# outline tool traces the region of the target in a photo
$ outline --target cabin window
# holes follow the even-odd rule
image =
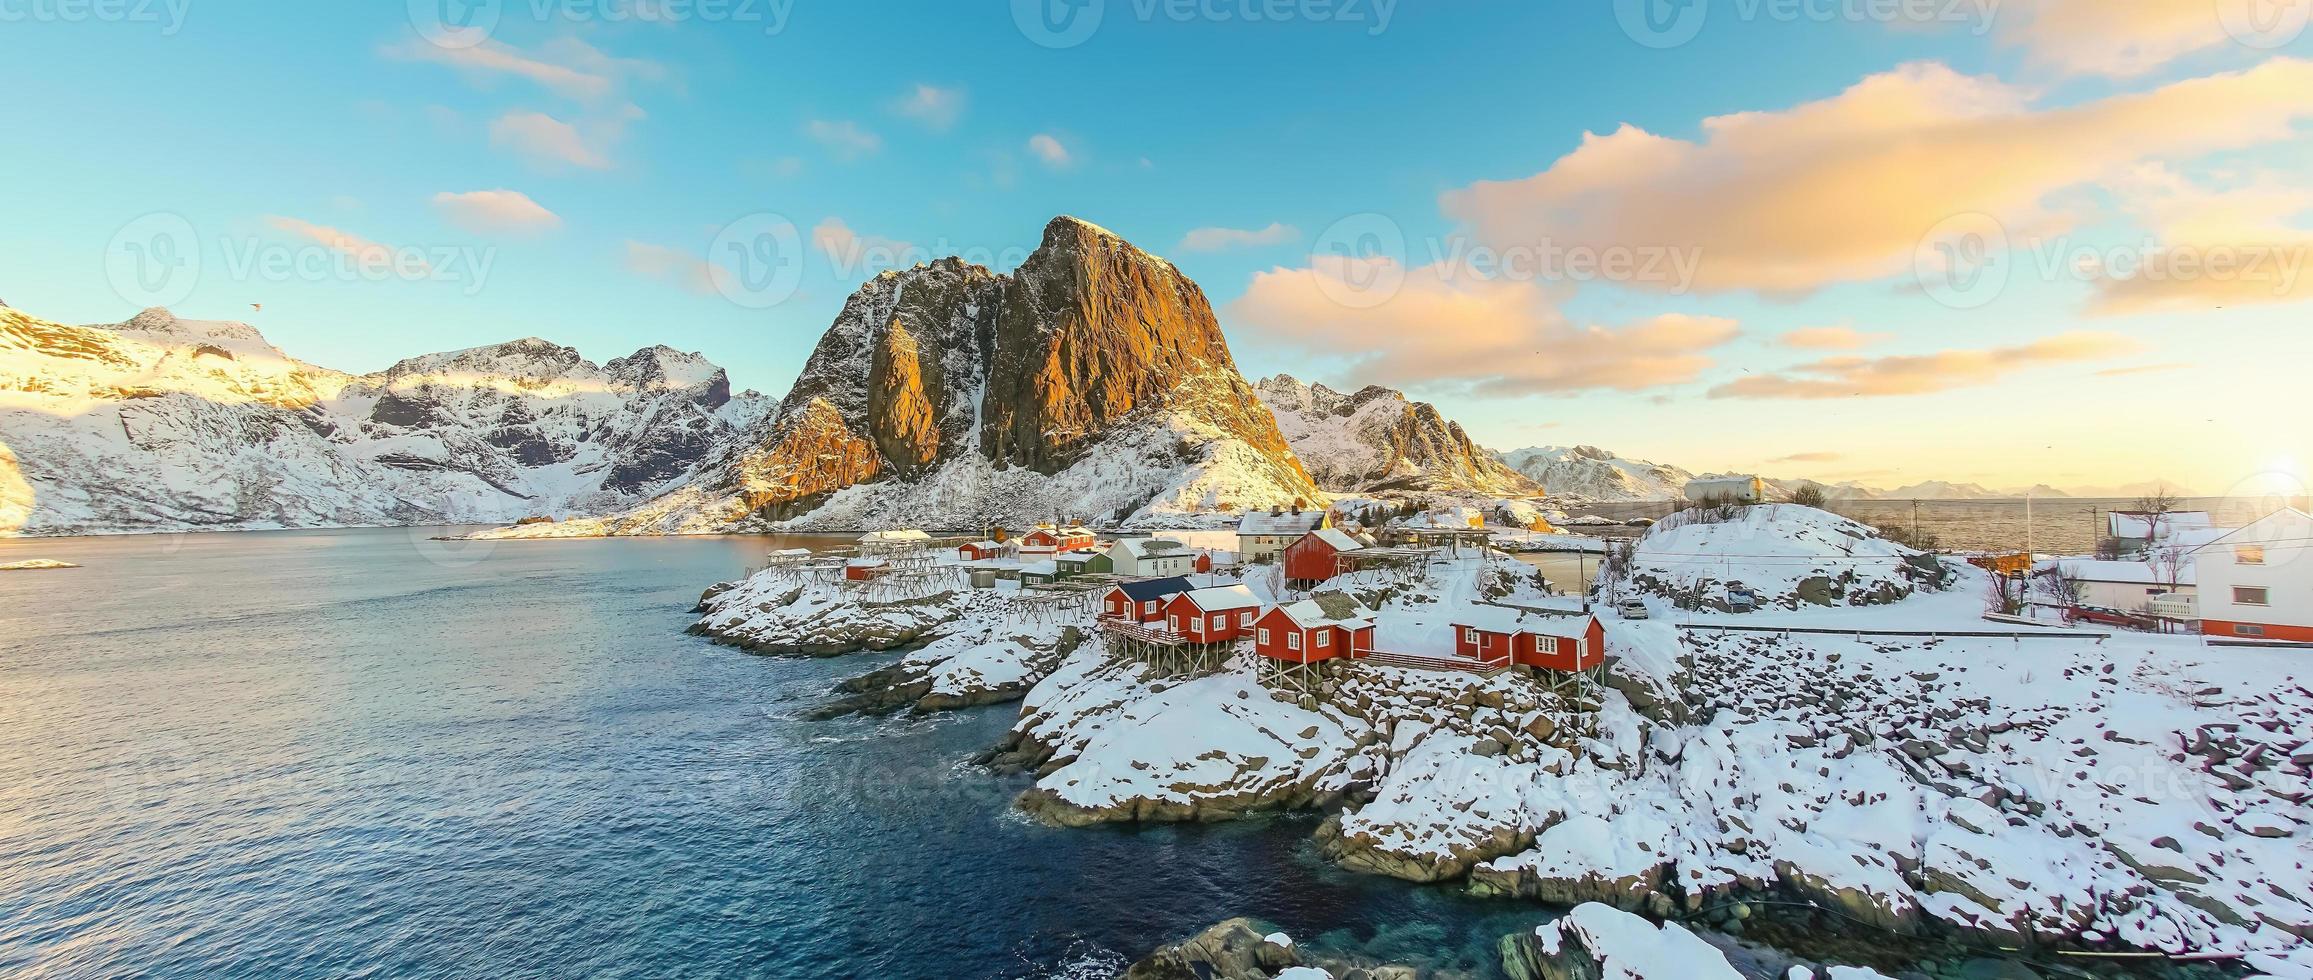
[[[1169,618],[1169,625],[1171,630],[1177,633],[1182,631],[1182,620],[1180,616],[1176,615]]]
[[[1288,633],[1286,637],[1286,645],[1289,650],[1301,650],[1301,636],[1297,633]]]
[[[1153,600],[1143,602],[1142,607],[1144,614],[1152,615],[1157,612],[1157,602]]]
[[[2265,565],[2265,548],[2261,545],[2241,545],[2234,548],[2234,555],[2237,564]]]
[[[2258,587],[2233,587],[2233,600],[2235,604],[2244,605],[2264,606],[2269,605],[2269,593],[2266,588]]]
[[[2258,637],[2264,636],[2266,632],[2264,627],[2260,625],[2235,624],[2234,629],[2234,635]]]
[[[1479,637],[1479,632],[1474,628],[1464,628],[1464,641],[1469,644],[1476,645],[1480,642]]]
[[[1331,632],[1320,632],[1316,637],[1315,646],[1322,648],[1329,647],[1330,645]]]
[[[1250,626],[1253,622],[1254,613],[1250,610],[1246,610],[1239,613],[1239,626],[1242,627]]]
[[[1225,615],[1219,614],[1208,617],[1207,625],[1207,629],[1216,631],[1222,629],[1226,624],[1226,619]]]
[[[1266,644],[1270,643],[1270,631],[1266,628],[1261,628],[1257,630],[1256,640],[1260,644]]]

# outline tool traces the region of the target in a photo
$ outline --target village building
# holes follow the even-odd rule
[[[977,561],[997,560],[1012,556],[1015,547],[1010,543],[991,540],[983,540],[975,542],[968,542],[958,547],[958,559],[968,562]]]
[[[1018,579],[1024,585],[1050,585],[1061,581],[1065,576],[1056,560],[1046,559],[1019,566]]]
[[[1535,670],[1574,673],[1590,670],[1605,663],[1604,627],[1594,616],[1562,617],[1527,613],[1503,607],[1475,605],[1457,615],[1454,622],[1456,654],[1466,659],[1524,667]]]
[[[1233,642],[1252,633],[1261,600],[1244,584],[1187,591],[1173,597],[1166,607],[1165,624],[1168,631],[1194,643],[1212,643]]]
[[[1097,545],[1097,537],[1092,531],[1081,526],[1056,527],[1048,524],[1039,526],[1020,538],[1019,554],[1048,557],[1062,552],[1078,550]]]
[[[1086,575],[1114,574],[1114,563],[1106,552],[1097,550],[1079,550],[1056,555],[1053,559],[1062,579]]]
[[[1288,586],[1306,588],[1334,578],[1344,570],[1340,556],[1364,550],[1368,544],[1337,528],[1320,528],[1304,535],[1284,550],[1282,562]]]
[[[2313,514],[2287,507],[2240,528],[2200,548],[2194,555],[2203,634],[2214,637],[2313,642]]]
[[[1330,511],[1295,508],[1290,511],[1276,510],[1246,514],[1237,528],[1238,552],[1243,562],[1251,563],[1270,560],[1280,555],[1287,547],[1311,531],[1331,526]]]
[[[2107,513],[2107,534],[2111,547],[2110,553],[2122,556],[2141,555],[2160,543],[2196,547],[2209,541],[2214,525],[2211,514],[2199,511],[2173,511],[2161,514],[2138,511],[2113,511]]]
[[[1106,553],[1112,565],[1113,574],[1131,577],[1163,577],[1189,574],[1197,570],[1199,553],[1181,542],[1154,538],[1128,538],[1117,541]]]
[[[2133,614],[2162,614],[2152,606],[2163,597],[2191,597],[2197,593],[2197,559],[2184,559],[2171,568],[2147,561],[2066,559],[2048,565],[2072,588],[2075,601],[2083,607]],[[2172,583],[2167,580],[2172,573],[2176,580]],[[2161,605],[2174,606],[2172,601]]]
[[[845,563],[843,575],[845,580],[853,582],[871,582],[889,572],[891,568],[890,562],[883,558],[854,558]]]
[[[1101,610],[1104,617],[1135,623],[1155,623],[1164,620],[1164,609],[1173,596],[1192,590],[1193,586],[1185,576],[1123,583],[1112,588],[1103,596]]]
[[[1361,657],[1372,651],[1376,625],[1376,614],[1345,593],[1325,591],[1305,600],[1271,608],[1255,620],[1255,651],[1265,658],[1296,664],[1315,663],[1333,659]]]

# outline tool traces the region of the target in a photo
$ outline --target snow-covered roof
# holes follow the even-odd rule
[[[1552,616],[1499,606],[1473,605],[1457,612],[1452,618],[1457,627],[1472,627],[1491,633],[1510,635],[1521,633],[1558,637],[1581,637],[1587,632],[1591,617],[1570,617]]]
[[[1122,548],[1136,560],[1153,556],[1167,556],[1177,553],[1187,553],[1189,549],[1181,542],[1154,538],[1129,538],[1117,541],[1117,547]]]
[[[1318,593],[1309,599],[1280,607],[1288,618],[1297,626],[1306,629],[1334,626],[1356,629],[1374,625],[1376,614],[1346,594],[1337,592]]]
[[[1199,589],[1184,593],[1187,599],[1206,612],[1218,612],[1257,608],[1263,603],[1247,586],[1238,585]]]
[[[808,557],[814,553],[809,549],[803,548],[792,548],[773,551],[769,554],[773,557],[789,558]]]
[[[1247,514],[1240,522],[1237,534],[1242,535],[1298,535],[1318,528],[1324,522],[1325,512],[1320,510],[1305,510],[1298,513],[1288,512],[1275,513],[1257,512]]]
[[[996,550],[1000,550],[1006,547],[1004,543],[991,540],[984,540],[969,544],[965,546],[973,549],[985,551]]]
[[[2271,543],[2285,543],[2289,549],[2304,549],[2307,535],[2304,529],[2313,522],[2313,515],[2293,507],[2283,507],[2239,528],[2223,529],[2213,537],[2193,547],[2201,547],[2222,543],[2229,545],[2263,545]]]
[[[1321,528],[1309,533],[1338,552],[1348,552],[1360,550],[1365,547],[1365,543],[1338,529],[1330,528]]]
[[[2067,576],[2083,582],[2154,585],[2167,584],[2160,571],[2147,561],[2066,559],[2053,563]],[[2178,569],[2177,585],[2192,585],[2196,580],[2194,564],[2186,564]]]
[[[892,529],[871,532],[863,536],[861,540],[867,542],[893,543],[906,542],[918,542],[930,540],[930,535],[924,531],[913,529]]]
[[[1024,575],[1036,575],[1055,576],[1060,572],[1057,563],[1052,560],[1044,560],[1020,566],[1020,572]]]
[[[848,561],[847,566],[853,568],[879,568],[889,566],[889,560],[882,558],[856,558]]]

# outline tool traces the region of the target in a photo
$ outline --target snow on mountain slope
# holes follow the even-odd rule
[[[1239,374],[1203,292],[1176,267],[1087,222],[1061,216],[1048,224],[1041,246],[1014,272],[1003,276],[951,257],[865,282],[819,341],[776,421],[754,444],[675,491],[591,528],[561,528],[556,533],[688,533],[760,527],[842,530],[898,524],[952,528],[1069,516],[1148,527],[1195,523],[1222,509],[1313,503],[1323,499]]]
[[[1626,459],[1594,446],[1528,448],[1501,454],[1501,462],[1542,485],[1552,496],[1573,500],[1602,501],[1678,499],[1683,496],[1685,484],[1696,477],[1688,471],[1671,465]]]
[[[1372,385],[1350,395],[1281,375],[1258,382],[1254,389],[1275,419],[1280,432],[1320,487],[1331,493],[1373,493],[1395,491],[1458,491],[1490,496],[1521,496],[1540,492],[1533,480],[1506,465],[1489,452],[1474,444],[1459,424],[1447,419],[1430,403],[1411,402],[1402,392]]]
[[[1625,583],[1640,593],[1668,598],[1683,608],[1724,607],[1726,586],[1738,584],[1751,588],[1762,607],[1855,606],[1887,603],[1907,598],[1918,588],[1941,588],[1950,575],[1936,557],[1886,539],[1868,525],[1813,508],[1785,503],[1735,508],[1727,517],[1708,507],[1686,511],[1659,522],[1635,542],[1626,567],[1617,567],[1605,578]]]
[[[183,320],[157,308],[114,326],[67,326],[0,307],[0,533],[74,533],[505,521],[532,514],[601,513],[662,491],[758,423],[772,403],[753,392],[733,398],[720,370],[695,356],[656,347],[598,368],[567,349],[535,339],[407,360],[375,375],[357,376],[311,365],[282,353],[247,324]]]

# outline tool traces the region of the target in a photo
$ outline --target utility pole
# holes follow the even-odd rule
[[[2026,553],[2028,558],[2036,554],[2034,543],[2033,508],[2033,497],[2028,491],[2025,499],[2027,522],[2027,548]]]
[[[1919,500],[1915,498],[1911,503],[1912,509],[1912,526],[1913,536],[1911,544],[1915,548],[1920,546],[1919,509]]]

